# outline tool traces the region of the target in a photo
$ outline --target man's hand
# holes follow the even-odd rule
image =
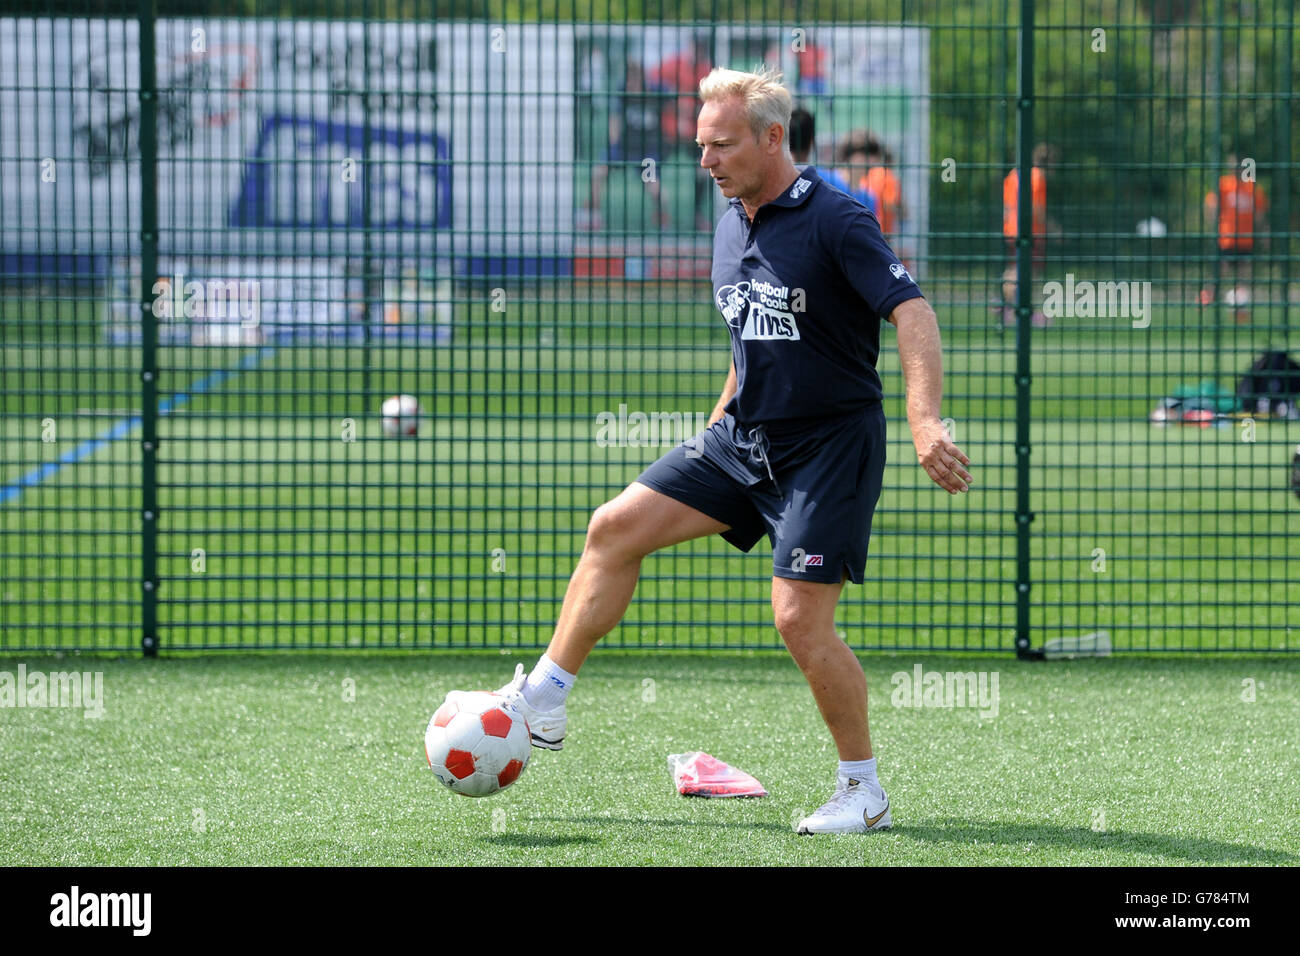
[[[919,463],[935,483],[954,495],[968,490],[973,481],[971,474],[963,467],[970,464],[970,460],[952,440],[942,422],[936,418],[912,425],[913,437]]]
[[[939,417],[942,388],[942,361],[939,330],[934,312],[924,298],[917,297],[903,302],[894,309],[888,320],[897,328],[898,348],[907,388],[907,413],[919,462],[934,482],[952,494],[966,491],[972,482],[971,474],[962,467],[971,463],[966,455],[955,445]]]
[[[708,421],[709,426],[723,419],[725,413],[724,409],[736,392],[738,387],[737,376],[733,360],[720,397]]]

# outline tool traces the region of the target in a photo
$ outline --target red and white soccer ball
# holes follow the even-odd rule
[[[385,434],[391,437],[415,436],[418,432],[421,409],[417,399],[409,395],[396,395],[385,400],[382,405],[383,425]]]
[[[531,734],[525,719],[507,700],[484,691],[452,694],[433,714],[425,734],[426,757],[432,770],[439,780],[456,793],[474,797],[486,796],[505,788],[515,781],[526,767],[531,753]]]

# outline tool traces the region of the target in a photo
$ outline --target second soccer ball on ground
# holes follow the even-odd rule
[[[418,432],[420,418],[422,411],[417,399],[409,395],[396,395],[385,400],[382,405],[383,426],[385,434],[390,437],[404,437],[415,436]]]

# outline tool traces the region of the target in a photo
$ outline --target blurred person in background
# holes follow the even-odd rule
[[[1221,302],[1233,308],[1236,321],[1242,323],[1249,321],[1249,309],[1251,301],[1252,257],[1255,250],[1255,232],[1265,233],[1264,215],[1267,210],[1267,197],[1251,176],[1249,180],[1235,151],[1226,156],[1225,170],[1218,180],[1217,189],[1207,193],[1204,200],[1204,211],[1208,228],[1217,230],[1218,286],[1224,288]],[[1202,304],[1210,304],[1215,300],[1214,290],[1202,290]]]
[[[896,239],[907,210],[903,201],[900,181],[890,167],[893,163],[893,157],[874,136],[865,143],[865,156],[866,172],[857,185],[858,189],[868,191],[875,195],[879,202],[878,217],[883,235],[888,239]]]
[[[1060,232],[1060,227],[1047,215],[1047,191],[1049,171],[1056,161],[1056,148],[1046,143],[1040,143],[1033,149],[1031,173],[1032,217],[1032,275],[1031,284],[1036,285],[1046,259],[1046,236]],[[1015,305],[1017,300],[1016,241],[1018,230],[1019,171],[1013,168],[1003,179],[1003,232],[1007,257],[1007,265],[1002,276],[1002,301],[994,307],[1000,312],[1005,325],[1014,326],[1016,322]],[[1032,320],[1036,326],[1045,327],[1048,321],[1041,311],[1035,311]]]
[[[712,71],[712,42],[708,33],[701,32],[694,35],[689,45],[663,60],[648,73],[651,85],[667,94],[662,98],[661,117],[665,151],[669,153],[685,151],[692,164],[695,225],[696,231],[712,233],[714,226],[712,211],[713,194],[711,180],[695,161],[696,116],[702,104],[698,92],[699,82]]]
[[[788,141],[792,159],[797,168],[801,169],[810,164],[815,144],[815,119],[811,113],[801,108],[795,108],[792,112]],[[855,190],[841,174],[833,169],[817,170],[823,181],[863,203],[878,219],[878,206],[875,197],[870,192]]]
[[[591,229],[603,229],[602,192],[613,164],[628,167],[639,179],[645,159],[652,159],[657,166],[662,162],[663,149],[659,111],[661,97],[647,88],[644,69],[637,60],[627,60],[624,79],[614,100],[609,115],[608,144],[603,163],[593,169],[589,196],[583,208],[589,212],[584,224]],[[657,176],[645,182],[655,206],[655,226],[668,226],[670,219],[664,204],[660,181]]]

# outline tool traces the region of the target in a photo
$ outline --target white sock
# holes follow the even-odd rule
[[[857,780],[859,785],[868,787],[875,796],[880,797],[883,792],[878,780],[876,770],[876,761],[874,757],[868,760],[856,761],[839,761],[839,774],[848,776],[852,780]]]
[[[564,703],[577,677],[562,669],[547,656],[543,654],[529,675],[523,689],[523,696],[528,705],[542,711],[552,710]]]

